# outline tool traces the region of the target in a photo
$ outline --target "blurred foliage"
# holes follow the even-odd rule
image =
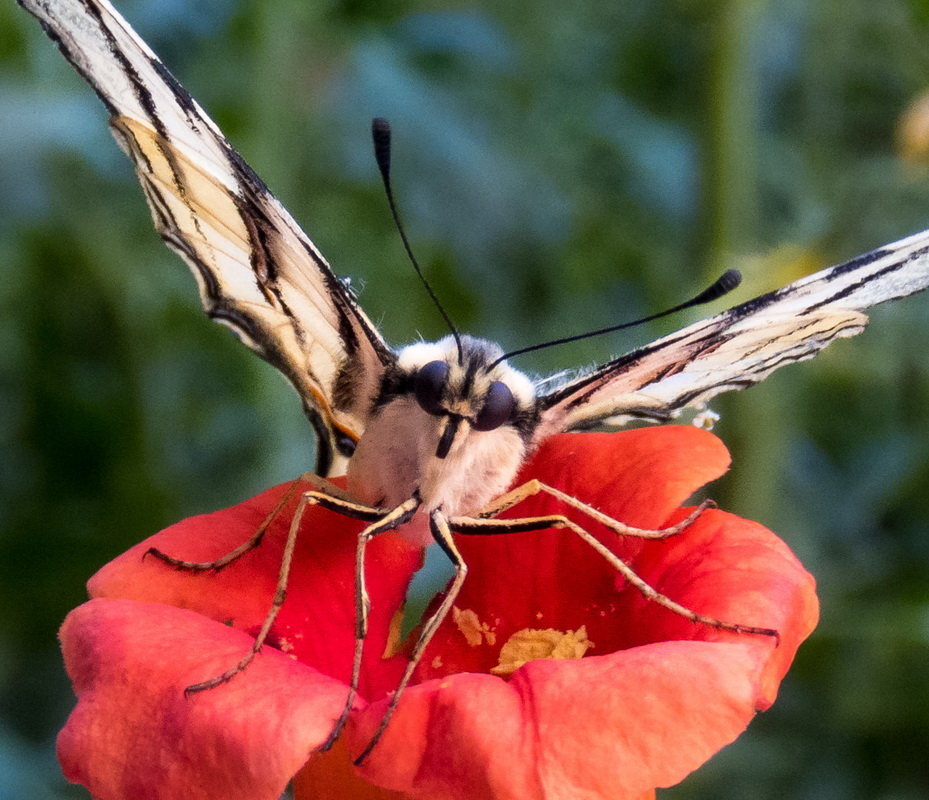
[[[513,347],[647,313],[680,301],[727,267],[739,266],[747,276],[739,300],[925,227],[929,214],[929,110],[929,4],[923,0],[713,0],[442,2],[346,0],[125,0],[119,6],[295,214],[341,274],[351,275],[366,307],[395,344],[444,332],[408,267],[389,219],[368,144],[369,117],[387,115],[395,125],[395,186],[419,257],[460,327]],[[85,797],[59,777],[51,743],[72,702],[54,642],[56,625],[84,596],[83,582],[98,566],[150,533],[186,515],[232,503],[313,465],[313,438],[287,385],[199,311],[192,278],[156,237],[128,163],[108,139],[103,109],[26,14],[8,2],[0,10],[0,535],[0,797]],[[749,732],[665,798],[926,798],[929,792],[929,423],[929,296],[878,309],[870,331],[717,406],[735,467],[711,492],[724,506],[762,521],[786,538],[819,579],[824,621],[800,654],[777,703]],[[673,322],[526,356],[520,366],[539,373],[594,362],[672,329]]]

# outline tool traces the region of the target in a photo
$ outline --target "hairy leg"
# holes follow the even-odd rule
[[[187,687],[186,693],[193,693],[213,688],[230,680],[245,669],[261,649],[282,606],[286,597],[286,590],[297,537],[305,511],[310,505],[320,505],[353,518],[370,519],[377,519],[385,515],[384,511],[330,495],[319,491],[311,490],[303,492],[291,522],[283,552],[274,595],[270,609],[249,651],[230,669],[216,677]],[[283,503],[293,495],[292,486],[271,513],[278,513]]]
[[[687,529],[705,510],[716,507],[715,503],[708,499],[700,503],[688,517],[671,526],[659,529],[646,529],[630,526],[615,519],[584,502],[558,489],[536,480],[532,480],[517,487],[498,498],[478,514],[477,518],[491,518],[539,493],[545,493],[581,512],[620,535],[651,539],[659,539],[677,535]]]
[[[417,640],[411,652],[407,666],[395,691],[372,737],[364,749],[354,761],[355,765],[360,765],[374,748],[386,729],[406,688],[430,641],[450,611],[467,575],[467,566],[454,543],[448,521],[440,511],[434,511],[430,516],[430,529],[435,540],[452,563],[455,573],[451,583],[437,609],[424,623]]]
[[[308,483],[318,492],[347,501],[352,500],[348,494],[330,482],[311,473],[305,473],[293,481],[251,537],[233,550],[217,559],[205,562],[188,561],[171,556],[156,548],[149,548],[142,558],[150,555],[179,570],[198,572],[217,572],[228,566],[260,544],[267,530],[283,509],[301,489],[301,484]]]
[[[687,619],[710,627],[739,633],[763,635],[778,638],[778,632],[772,629],[727,622],[698,613],[678,603],[659,592],[646,582],[628,565],[595,537],[583,528],[562,515],[541,516],[510,519],[495,519],[464,517],[456,517],[449,520],[451,530],[464,535],[493,535],[549,529],[566,529],[575,534],[598,553],[635,588],[647,599]]]

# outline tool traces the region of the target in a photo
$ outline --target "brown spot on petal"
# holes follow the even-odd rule
[[[490,670],[492,674],[507,676],[529,661],[543,658],[554,659],[580,659],[595,644],[587,638],[586,626],[582,626],[576,631],[563,632],[553,629],[524,629],[512,635],[501,649],[498,665]]]
[[[388,659],[403,651],[404,647],[404,640],[402,633],[404,618],[404,608],[402,605],[392,616],[389,624],[387,637],[384,650],[382,654],[382,659]]]

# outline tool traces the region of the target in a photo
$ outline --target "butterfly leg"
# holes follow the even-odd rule
[[[384,511],[338,497],[334,497],[320,491],[310,490],[303,493],[293,516],[284,547],[274,595],[271,607],[248,653],[233,667],[217,677],[187,687],[184,692],[188,694],[210,689],[229,681],[246,668],[261,649],[280,610],[286,597],[286,590],[297,537],[305,511],[310,505],[319,505],[353,518],[366,519],[377,519],[384,516]],[[283,501],[279,502],[272,514],[278,512],[283,504],[293,493],[296,481],[288,490]],[[318,478],[324,484],[329,483]]]
[[[293,481],[251,537],[226,555],[212,561],[202,562],[184,560],[169,555],[154,547],[148,549],[142,558],[150,555],[179,570],[197,572],[218,572],[231,564],[260,544],[268,528],[301,488],[301,484],[308,483],[322,493],[350,501],[350,497],[340,488],[320,477],[311,473],[305,473]]]
[[[364,749],[354,761],[355,765],[360,765],[374,748],[386,729],[406,688],[430,641],[450,611],[459,592],[467,574],[467,567],[452,538],[449,520],[439,511],[433,511],[429,517],[430,530],[434,539],[452,563],[455,574],[437,609],[424,623],[417,640],[410,654],[408,664],[372,737]]]
[[[370,609],[370,599],[366,589],[364,570],[366,548],[369,541],[379,534],[397,528],[410,520],[422,503],[416,495],[388,512],[378,508],[379,518],[359,533],[356,546],[355,569],[355,592],[356,614],[355,642],[349,691],[343,708],[328,737],[318,750],[323,752],[331,748],[340,735],[350,715],[359,687],[364,644],[368,629],[368,617]],[[340,511],[336,504],[329,506],[332,510]],[[341,513],[346,513],[349,509],[344,509]]]
[[[637,590],[645,599],[655,603],[693,622],[717,629],[727,630],[743,634],[754,634],[774,637],[777,642],[779,635],[776,630],[727,622],[697,613],[662,594],[640,577],[635,571],[595,537],[583,528],[562,515],[548,515],[544,516],[508,519],[456,517],[448,521],[451,529],[458,533],[466,535],[491,535],[551,529],[566,529],[574,533],[598,553]]]
[[[651,539],[661,539],[680,534],[696,521],[705,510],[716,507],[715,502],[706,498],[687,517],[675,524],[661,529],[644,529],[625,524],[596,509],[592,506],[562,491],[537,480],[531,480],[501,496],[479,514],[478,518],[489,518],[494,517],[532,496],[541,493],[547,494],[576,509],[620,535]]]

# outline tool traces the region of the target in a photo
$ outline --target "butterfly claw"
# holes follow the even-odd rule
[[[177,570],[195,572],[219,572],[230,563],[228,556],[209,562],[197,562],[180,559],[169,555],[154,547],[150,547],[142,556],[143,560],[148,556],[152,556]]]
[[[316,748],[316,752],[326,752],[331,749],[340,736],[347,722],[354,703],[354,692],[350,692],[348,699],[326,740],[320,746]]]
[[[208,680],[187,686],[184,690],[185,697],[215,688],[230,681],[237,675],[244,670],[257,654],[259,649],[253,649],[233,667],[220,675]]]
[[[701,517],[705,511],[718,508],[717,504],[714,500],[707,498],[702,501],[688,516],[679,522],[665,528],[658,529],[655,533],[660,534],[654,538],[665,538],[681,534],[697,521]]]

